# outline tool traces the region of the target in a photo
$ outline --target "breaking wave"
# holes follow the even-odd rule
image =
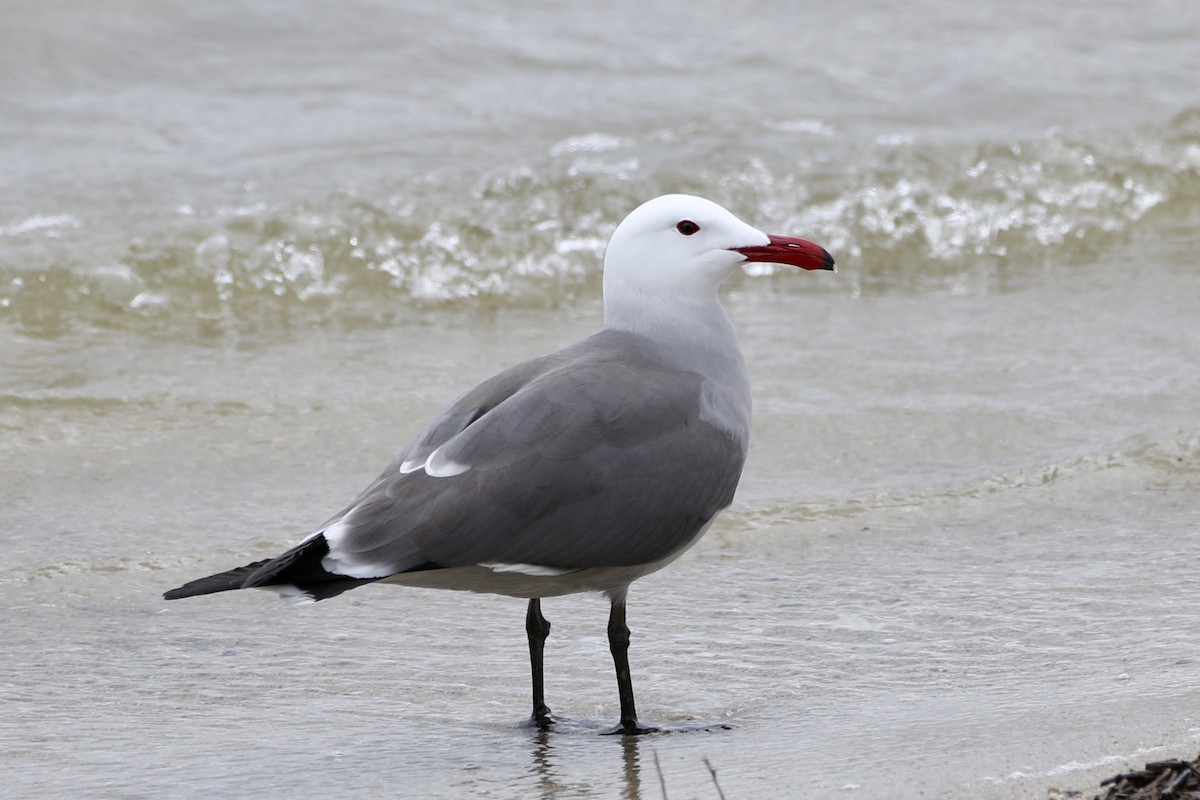
[[[640,140],[594,132],[555,143],[539,164],[506,167],[461,186],[431,177],[401,191],[369,195],[343,191],[296,204],[173,208],[151,231],[108,251],[88,247],[87,225],[71,215],[37,214],[0,224],[0,319],[29,334],[48,335],[87,326],[193,332],[204,327],[254,329],[326,322],[382,321],[417,309],[484,306],[556,307],[599,291],[600,263],[607,236],[626,212],[643,199],[665,191],[695,191],[725,203],[761,226],[814,238],[835,252],[847,291],[879,291],[911,285],[956,291],[982,291],[1037,271],[1088,263],[1118,242],[1197,222],[1200,194],[1200,112],[1191,108],[1159,129],[1084,137],[1054,133],[1029,141],[962,146],[884,138],[840,155],[831,130],[817,123],[776,125],[738,153],[714,152],[699,175],[665,155],[678,132],[655,132]],[[771,265],[757,265],[749,280],[771,274]]]
[[[1053,462],[911,492],[893,490],[872,494],[758,508],[735,509],[729,513],[730,518],[746,529],[760,529],[798,520],[807,521],[856,516],[883,509],[908,509],[964,500],[980,500],[1053,484],[1094,483],[1105,473],[1132,474],[1138,486],[1148,473],[1161,481],[1178,480],[1191,481],[1200,470],[1200,432],[1192,430],[1177,430],[1172,432],[1156,434],[1145,433],[1134,435],[1101,452],[1072,456]]]

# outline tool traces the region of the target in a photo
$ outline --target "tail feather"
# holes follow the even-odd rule
[[[360,585],[378,580],[353,578],[329,572],[322,567],[321,562],[330,549],[323,535],[317,535],[275,558],[264,560],[195,580],[164,593],[164,598],[168,600],[245,588],[295,587],[292,591],[282,592],[286,598],[317,601],[335,596]]]
[[[230,570],[197,579],[164,593],[164,599],[171,600],[244,588],[245,579],[271,560],[260,561]]]

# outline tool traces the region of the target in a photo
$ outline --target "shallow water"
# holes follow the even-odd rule
[[[1043,797],[1048,786],[1086,788],[1129,763],[1196,750],[1200,584],[1190,554],[1200,542],[1200,264],[1200,108],[1194,4],[1097,5],[1069,12],[1034,4],[866,6],[853,16],[751,4],[732,19],[716,4],[640,4],[611,15],[525,3],[502,15],[482,5],[449,12],[368,5],[235,5],[29,3],[0,34],[0,338],[0,631],[8,667],[0,677],[0,757],[8,796],[324,796],[383,791],[438,797],[716,797],[707,758],[726,797]],[[521,601],[378,586],[299,610],[256,592],[164,604],[159,594],[186,579],[278,552],[351,498],[449,398],[503,366],[569,343],[600,324],[598,260],[611,227],[639,200],[673,189],[707,194],[763,228],[820,240],[838,256],[839,275],[762,271],[734,277],[725,295],[755,382],[755,442],[736,503],[692,553],[631,590],[632,663],[641,716],[659,724],[730,724],[731,728],[624,740],[594,735],[618,713],[599,597],[548,600],[547,701],[572,723],[544,736],[524,728],[528,680]]]

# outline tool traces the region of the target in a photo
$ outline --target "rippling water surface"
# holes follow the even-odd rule
[[[935,1],[800,9],[769,3],[619,3],[600,10],[527,2],[430,10],[419,4],[17,2],[0,30],[0,620],[8,670],[0,679],[0,758],[10,796],[340,796],[352,790],[426,796],[657,798],[718,795],[706,758],[727,797],[1042,797],[1050,786],[1086,788],[1130,762],[1195,751],[1200,582],[1190,555],[1200,543],[1200,135],[1200,7],[1188,2],[958,5]],[[188,578],[278,552],[354,495],[449,398],[502,367],[585,336],[599,324],[600,261],[610,230],[638,202],[669,190],[706,194],[761,228],[817,239],[838,257],[837,276],[761,268],[732,278],[725,295],[755,381],[755,441],[738,500],[701,545],[631,592],[634,676],[644,717],[659,722],[731,723],[731,729],[621,741],[593,734],[618,713],[598,598],[549,601],[548,701],[573,723],[546,736],[517,727],[528,701],[522,604],[508,599],[376,587],[298,611],[255,593],[164,605],[160,592]]]

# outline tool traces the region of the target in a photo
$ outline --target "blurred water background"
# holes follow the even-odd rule
[[[660,798],[716,796],[707,757],[728,797],[1041,797],[1050,786],[1085,785],[1148,756],[1193,755],[1197,745],[1200,488],[1200,5],[1182,0],[1123,3],[771,2],[461,3],[6,0],[0,32],[0,542],[0,765],[8,797],[329,797],[368,792],[430,797]],[[755,381],[755,444],[736,504],[698,548],[632,590],[633,673],[646,720],[732,723],[733,730],[618,740],[592,733],[618,713],[599,599],[549,601],[548,702],[578,724],[544,737],[520,727],[529,692],[520,601],[380,587],[297,611],[257,592],[164,605],[159,593],[191,577],[276,553],[350,499],[447,400],[498,369],[590,334],[600,323],[600,261],[609,232],[638,202],[672,190],[706,195],[764,230],[816,239],[837,256],[839,275],[759,268],[731,279],[725,295]]]

